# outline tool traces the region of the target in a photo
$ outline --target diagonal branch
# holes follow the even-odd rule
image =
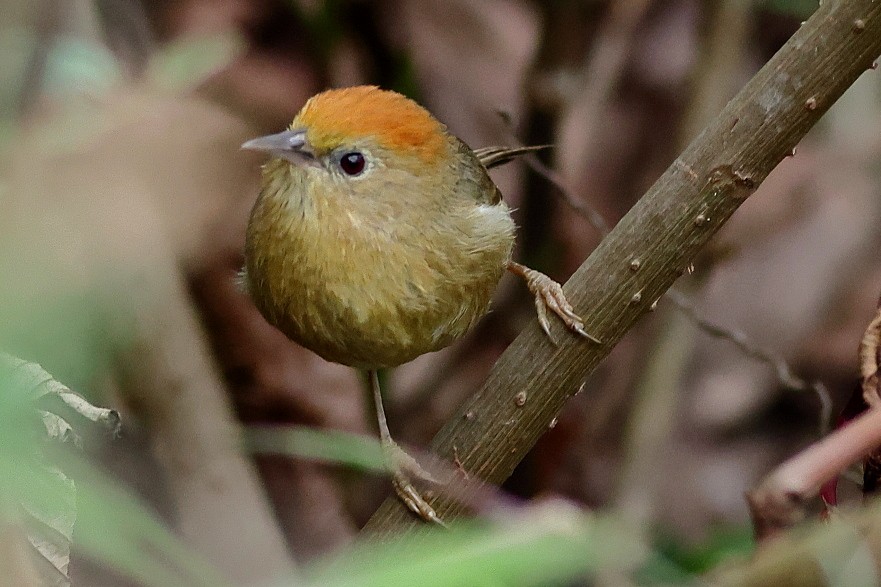
[[[564,287],[568,298],[585,318],[585,327],[605,342],[601,346],[566,337],[560,326],[554,339],[567,341],[556,348],[541,332],[537,324],[528,327],[503,354],[482,387],[438,434],[431,445],[440,456],[452,459],[455,445],[461,465],[475,477],[493,483],[502,483],[550,425],[568,399],[617,342],[686,269],[698,252],[823,114],[881,53],[881,3],[871,0],[826,0],[803,26],[690,145],[595,250]],[[416,523],[396,500],[387,500],[366,526],[370,532],[387,533]],[[463,514],[462,507],[439,496],[431,502],[441,517],[448,520]]]

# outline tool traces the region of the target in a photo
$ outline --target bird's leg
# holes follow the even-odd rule
[[[379,427],[381,444],[386,464],[392,477],[392,482],[396,492],[399,497],[409,509],[425,520],[446,527],[435,511],[419,493],[410,480],[411,476],[425,480],[432,483],[439,483],[431,475],[420,466],[416,460],[402,449],[397,444],[391,437],[387,422],[382,400],[381,390],[377,370],[370,370],[369,375]]]
[[[601,345],[600,340],[585,331],[583,322],[566,298],[561,285],[542,273],[510,260],[507,266],[508,270],[524,279],[529,289],[534,295],[539,324],[547,336],[553,341],[550,331],[547,313],[549,309],[561,319],[567,327],[581,336]]]

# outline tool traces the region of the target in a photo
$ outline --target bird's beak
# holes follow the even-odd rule
[[[297,164],[302,164],[314,161],[315,155],[306,137],[306,131],[301,129],[287,130],[276,134],[255,138],[244,143],[240,148],[244,149],[265,152],[278,157],[286,159]]]

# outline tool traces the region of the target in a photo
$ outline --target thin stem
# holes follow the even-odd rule
[[[777,467],[756,489],[749,492],[748,498],[758,539],[769,537],[801,520],[805,516],[805,501],[816,496],[822,484],[833,478],[846,468],[871,452],[881,444],[881,409],[871,409]]]

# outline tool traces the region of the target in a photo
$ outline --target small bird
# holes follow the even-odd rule
[[[385,456],[396,492],[410,509],[424,519],[443,524],[433,509],[419,494],[410,479],[431,477],[393,441],[385,419],[377,370],[406,363],[423,354],[443,348],[464,335],[488,311],[492,294],[506,269],[522,277],[534,295],[541,328],[550,336],[548,309],[558,316],[573,332],[595,342],[563,294],[560,285],[543,274],[511,260],[516,224],[486,170],[536,148],[489,148],[473,151],[421,106],[400,94],[369,85],[324,91],[308,100],[286,131],[248,141],[241,147],[268,153],[272,158],[263,167],[261,192],[253,208],[247,228],[242,282],[262,315],[289,338],[328,360],[368,371]]]

